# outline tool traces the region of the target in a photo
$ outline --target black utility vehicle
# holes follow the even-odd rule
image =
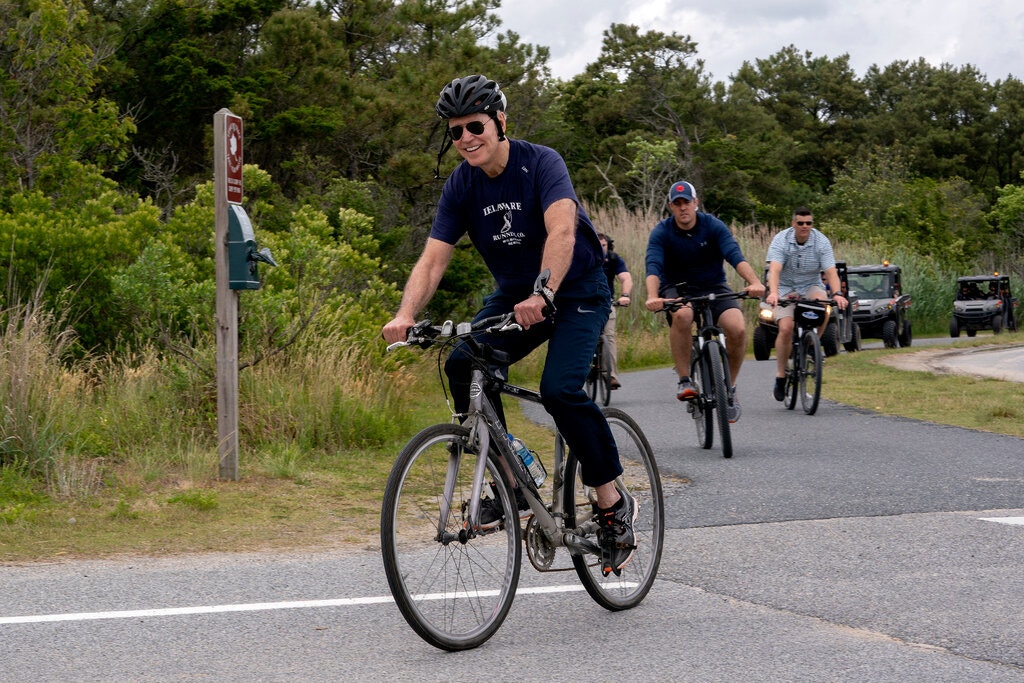
[[[848,300],[848,307],[844,312],[835,307],[831,307],[830,320],[820,340],[822,348],[826,356],[833,356],[839,354],[840,344],[848,353],[861,350],[861,333],[854,319],[855,312],[859,304],[856,294],[849,293],[847,266],[845,262],[837,261],[836,265],[843,294]],[[775,346],[778,329],[773,310],[762,298],[759,310],[758,323],[753,332],[753,352],[756,360],[768,360]],[[767,283],[767,267],[762,281]]]
[[[912,344],[912,330],[909,312],[911,297],[903,291],[900,266],[891,265],[886,261],[879,265],[864,265],[849,267],[848,280],[851,293],[855,293],[859,299],[859,306],[854,314],[854,319],[859,326],[862,337],[881,338],[886,348],[906,347]]]
[[[978,330],[990,329],[997,335],[1004,329],[1016,332],[1017,326],[1015,312],[1017,301],[1011,294],[1009,276],[996,274],[989,276],[967,276],[958,278],[953,309],[953,315],[949,327],[951,337],[959,337],[962,330],[970,337],[974,337]]]

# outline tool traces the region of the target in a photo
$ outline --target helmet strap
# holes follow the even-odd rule
[[[503,128],[496,112],[491,114],[491,116],[494,121],[496,129],[498,133],[498,141],[500,142],[506,140],[505,132]]]
[[[445,126],[445,131],[440,150],[437,156],[437,159],[434,176],[435,181],[436,180],[444,179],[440,174],[440,164],[443,157],[451,147],[453,143],[450,132],[447,126]]]

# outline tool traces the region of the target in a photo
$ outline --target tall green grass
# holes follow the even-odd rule
[[[25,302],[12,304],[0,312],[0,514],[6,521],[24,515],[41,499],[86,499],[100,494],[129,506],[147,491],[162,488],[189,489],[216,478],[218,470],[216,389],[213,369],[214,347],[201,348],[188,360],[153,346],[99,358],[72,352],[76,339],[67,317],[49,310],[38,291]],[[296,345],[240,372],[240,463],[243,476],[273,477],[303,483],[319,467],[359,467],[361,458],[393,448],[422,426],[449,417],[436,385],[437,369],[431,354],[406,349],[385,357],[377,328],[357,338],[318,328]],[[645,310],[644,258],[652,221],[622,210],[600,210],[593,213],[596,226],[614,239],[633,276],[633,305],[618,310],[619,364],[625,369],[670,364],[664,317]],[[903,267],[906,291],[913,295],[912,316],[916,333],[943,333],[947,328],[955,273],[944,269],[927,256],[898,250],[886,254],[868,244],[836,243],[836,255],[851,264],[876,263],[886,259]],[[734,226],[735,233],[750,263],[758,270],[775,230],[759,226]],[[529,379],[538,373],[543,351],[516,368],[514,377]],[[745,303],[750,321],[754,321],[756,302]],[[733,287],[741,286],[736,274],[727,269]],[[998,259],[988,255],[983,273]]]

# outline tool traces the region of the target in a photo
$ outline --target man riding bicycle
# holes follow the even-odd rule
[[[543,404],[571,450],[581,456],[582,481],[595,490],[594,511],[600,526],[603,571],[617,573],[632,559],[635,548],[633,524],[637,516],[635,500],[613,482],[623,472],[616,445],[603,413],[583,389],[597,341],[609,315],[609,292],[602,265],[602,252],[595,229],[576,196],[563,159],[555,150],[506,136],[505,97],[497,83],[477,74],[451,80],[441,91],[435,112],[448,123],[439,158],[453,144],[463,159],[444,184],[430,235],[405,287],[398,313],[382,330],[388,343],[404,341],[417,315],[430,300],[448,266],[457,242],[467,234],[497,282],[497,289],[487,297],[475,320],[512,311],[525,332],[517,335],[484,335],[482,341],[508,353],[510,363],[517,362],[547,340],[548,348],[540,383]],[[471,367],[468,358],[455,349],[445,365],[457,413],[468,410]],[[500,506],[481,504],[481,523],[500,521]],[[533,291],[537,275],[547,268],[551,274],[544,291]],[[490,396],[502,419],[500,395]],[[553,301],[558,313],[550,316],[545,298]],[[527,504],[518,496],[520,511]]]
[[[777,371],[772,395],[778,402],[785,399],[785,379],[787,363],[790,358],[794,325],[792,306],[779,306],[779,301],[788,297],[822,300],[828,299],[828,294],[822,284],[824,278],[840,311],[847,307],[847,300],[841,293],[841,285],[830,240],[813,226],[813,214],[808,208],[800,207],[794,211],[790,227],[781,231],[773,238],[766,255],[768,266],[766,303],[774,307],[774,318],[778,324],[776,343]],[[826,315],[818,331],[820,337],[829,321]]]
[[[760,297],[764,291],[764,286],[742,253],[729,228],[720,220],[710,214],[698,211],[698,201],[695,187],[685,180],[671,184],[668,195],[668,209],[672,214],[654,226],[650,235],[646,255],[646,309],[656,312],[663,310],[667,301],[683,295],[698,296],[731,291],[727,284],[724,262],[728,262],[746,283],[744,291],[753,297]],[[746,349],[746,324],[741,307],[735,298],[712,302],[712,311],[715,322],[725,333],[730,376],[732,381],[728,406],[729,422],[735,423],[741,414],[735,383],[741,369]],[[668,314],[670,346],[678,378],[676,396],[679,401],[693,400],[698,394],[689,376],[693,317],[693,309],[686,305]],[[678,293],[673,285],[684,282],[688,285],[687,291]]]

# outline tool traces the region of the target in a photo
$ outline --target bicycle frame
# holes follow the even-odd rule
[[[713,434],[714,422],[717,420],[724,458],[732,458],[732,442],[727,413],[730,388],[732,384],[724,330],[714,323],[710,308],[712,302],[717,299],[742,298],[746,296],[742,291],[689,297],[682,296],[665,305],[667,311],[677,310],[688,303],[693,312],[693,322],[697,329],[693,332],[689,371],[692,379],[699,370],[700,379],[694,383],[699,395],[689,400],[687,411],[695,421],[700,448],[708,449],[713,446],[714,438]],[[686,283],[680,283],[672,287],[677,291],[686,291]]]
[[[786,380],[787,394],[785,404],[788,409],[794,409],[798,392],[805,412],[811,416],[816,412],[820,399],[821,377],[821,361],[824,355],[819,338],[819,328],[827,323],[834,301],[830,299],[823,300],[798,298],[778,302],[782,306],[792,305],[794,309],[792,337],[789,363],[786,369]],[[799,315],[801,306],[824,310],[823,323],[812,325]],[[812,353],[814,357],[814,372],[809,374],[806,370],[808,352],[805,348],[805,338],[812,337]],[[813,378],[813,393],[809,394],[803,390],[808,378]]]
[[[505,431],[499,417],[487,395],[487,388],[495,388],[502,394],[541,404],[541,396],[539,392],[505,382],[479,368],[474,368],[470,388],[470,408],[463,423],[470,429],[470,442],[477,454],[470,502],[468,538],[475,537],[481,496],[485,480],[486,458],[492,439],[502,456],[506,470],[515,478],[534,515],[536,522],[550,543],[556,547],[565,547],[572,551],[600,554],[600,546],[581,537],[564,526],[563,503],[565,492],[565,441],[556,431],[555,442],[551,509],[547,508],[525,466],[512,451],[507,440],[503,438]],[[458,455],[453,454],[449,463],[449,473],[445,488],[442,513],[438,521],[438,538],[445,541],[444,522],[447,517],[454,494],[454,477],[460,464]]]

